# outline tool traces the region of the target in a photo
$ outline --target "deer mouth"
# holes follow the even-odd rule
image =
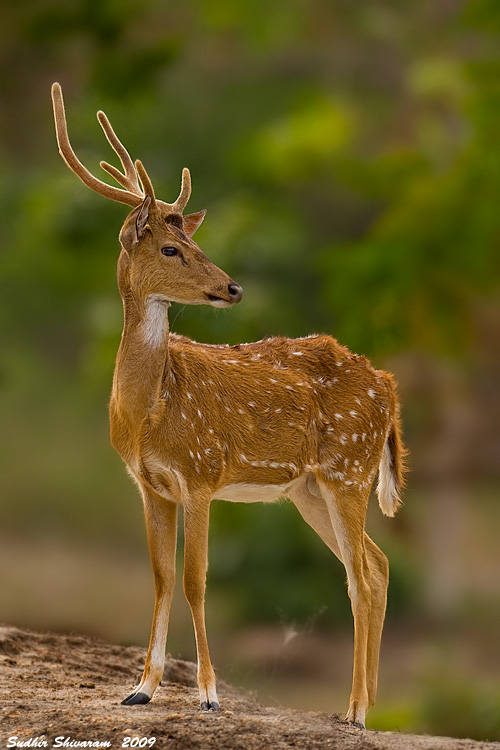
[[[223,298],[219,296],[207,293],[206,292],[206,297],[210,305],[216,307],[226,307],[232,305],[233,301],[229,299]]]
[[[242,299],[243,290],[240,285],[231,280],[230,281],[227,287],[227,292],[228,296],[224,297],[208,293],[204,293],[211,306],[220,307],[229,306],[238,302]]]

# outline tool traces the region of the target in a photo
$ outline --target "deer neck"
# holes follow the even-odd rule
[[[112,399],[120,412],[133,422],[143,419],[160,396],[162,383],[170,365],[168,344],[169,336],[168,310],[170,303],[159,295],[151,295],[144,297],[135,293],[131,287],[127,265],[121,256],[118,271],[118,282],[124,310],[124,326],[115,368]]]

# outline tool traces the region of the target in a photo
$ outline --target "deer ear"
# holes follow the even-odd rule
[[[130,213],[120,233],[120,243],[125,250],[130,251],[139,241],[144,235],[146,231],[146,227],[149,217],[149,210],[151,202],[149,194],[140,205]]]
[[[206,209],[198,212],[183,216],[183,226],[184,232],[188,237],[192,237],[201,224],[206,214]]]

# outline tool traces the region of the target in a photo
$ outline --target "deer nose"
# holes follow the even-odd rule
[[[234,282],[231,282],[228,286],[228,291],[230,299],[233,303],[237,303],[242,299],[243,290],[241,286]]]

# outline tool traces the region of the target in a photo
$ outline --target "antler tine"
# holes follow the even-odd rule
[[[101,160],[100,166],[107,172],[116,179],[119,184],[134,193],[138,194],[142,193],[137,174],[130,156],[128,152],[116,135],[107,116],[103,111],[98,111],[97,117],[109,143],[120,159],[125,174],[123,174],[113,166]]]
[[[184,168],[182,172],[182,177],[181,190],[179,195],[174,204],[171,204],[173,209],[174,210],[180,213],[182,213],[188,202],[191,194],[191,177],[190,172],[188,168]]]
[[[144,197],[140,191],[117,188],[106,184],[92,175],[78,159],[71,146],[68,135],[62,90],[58,83],[54,83],[52,87],[52,97],[57,140],[60,154],[69,168],[89,187],[96,192],[113,200],[135,207],[141,203]]]
[[[110,164],[102,160],[100,163],[101,168],[113,177],[123,188],[127,189],[131,186],[131,182],[129,178],[125,175],[120,172],[117,168]],[[132,192],[137,192],[138,188],[135,184],[135,178],[134,180],[134,184],[135,190]]]
[[[136,160],[135,164],[136,172],[139,177],[143,187],[143,192],[145,196],[149,196],[151,199],[151,206],[154,207],[156,200],[153,186],[148,174],[140,160]]]

